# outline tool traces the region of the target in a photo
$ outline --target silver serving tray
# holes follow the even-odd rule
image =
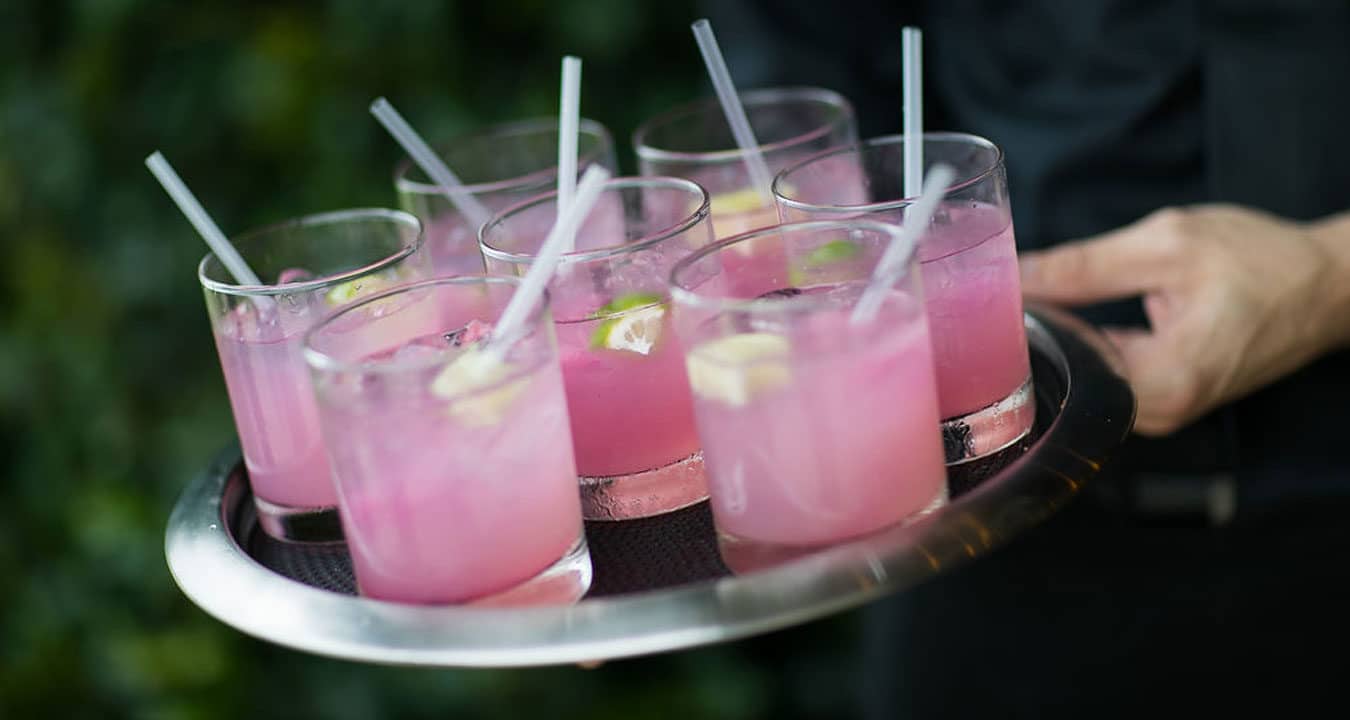
[[[432,666],[495,667],[590,662],[682,649],[755,635],[820,618],[905,589],[986,553],[1046,518],[1103,469],[1128,434],[1134,418],[1134,399],[1101,337],[1068,314],[1036,308],[1025,316],[1038,398],[1038,433],[998,465],[962,466],[952,474],[952,501],[920,522],[735,576],[720,567],[695,579],[634,575],[629,561],[626,579],[569,606],[506,608],[404,605],[364,598],[297,580],[275,569],[275,558],[264,563],[238,447],[225,448],[182,494],[171,515],[166,532],[166,556],[171,573],[182,591],[206,612],[238,630],[277,644],[316,654],[372,663]],[[598,580],[628,548],[620,544],[598,553],[597,537],[621,524],[608,523],[606,528],[588,528]],[[666,534],[658,527],[641,535],[678,544],[642,552],[679,553],[680,533]],[[701,519],[685,516],[685,533]],[[345,560],[340,545],[328,551]]]

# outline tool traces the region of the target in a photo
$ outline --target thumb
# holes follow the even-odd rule
[[[1029,299],[1064,304],[1086,304],[1135,296],[1157,287],[1167,264],[1159,244],[1147,233],[1140,231],[1138,223],[1086,240],[1071,242],[1049,250],[1020,253],[1021,286],[1024,296]]]

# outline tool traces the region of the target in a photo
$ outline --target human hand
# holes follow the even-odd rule
[[[1209,411],[1263,387],[1350,340],[1350,265],[1345,262],[1346,241],[1333,248],[1312,227],[1241,207],[1216,205],[1160,210],[1124,228],[1045,251],[1022,253],[1022,287],[1025,298],[1074,306],[1141,295],[1150,329],[1104,328],[1105,335],[1117,347],[1138,402],[1135,431],[1144,435],[1167,435]]]

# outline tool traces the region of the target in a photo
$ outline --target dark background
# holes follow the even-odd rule
[[[850,693],[844,682],[855,619],[850,616],[754,642],[607,666],[599,670],[437,671],[374,667],[312,657],[249,638],[203,614],[175,588],[163,558],[163,531],[176,496],[234,431],[194,267],[206,249],[141,163],[160,148],[228,234],[303,214],[354,206],[395,206],[391,175],[400,151],[366,110],[372,98],[385,94],[428,138],[442,138],[496,121],[556,114],[560,57],[573,52],[585,60],[582,111],[613,131],[624,171],[635,171],[627,137],[642,117],[709,92],[688,24],[698,16],[687,3],[620,0],[402,3],[338,0],[308,2],[0,1],[0,243],[0,424],[5,476],[0,485],[0,717],[518,717],[586,718],[829,716]]]

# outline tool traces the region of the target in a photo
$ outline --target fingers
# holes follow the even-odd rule
[[[1020,253],[1022,292],[1028,299],[1073,305],[1099,302],[1136,296],[1158,288],[1163,284],[1176,260],[1178,245],[1178,211],[1160,211],[1129,226],[1086,240],[1069,243],[1050,250]]]
[[[1176,350],[1153,332],[1134,329],[1109,328],[1102,331],[1120,354],[1126,376],[1136,397],[1137,411],[1134,432],[1147,436],[1161,436],[1170,434],[1197,417],[1196,394],[1189,368],[1180,363]]]

